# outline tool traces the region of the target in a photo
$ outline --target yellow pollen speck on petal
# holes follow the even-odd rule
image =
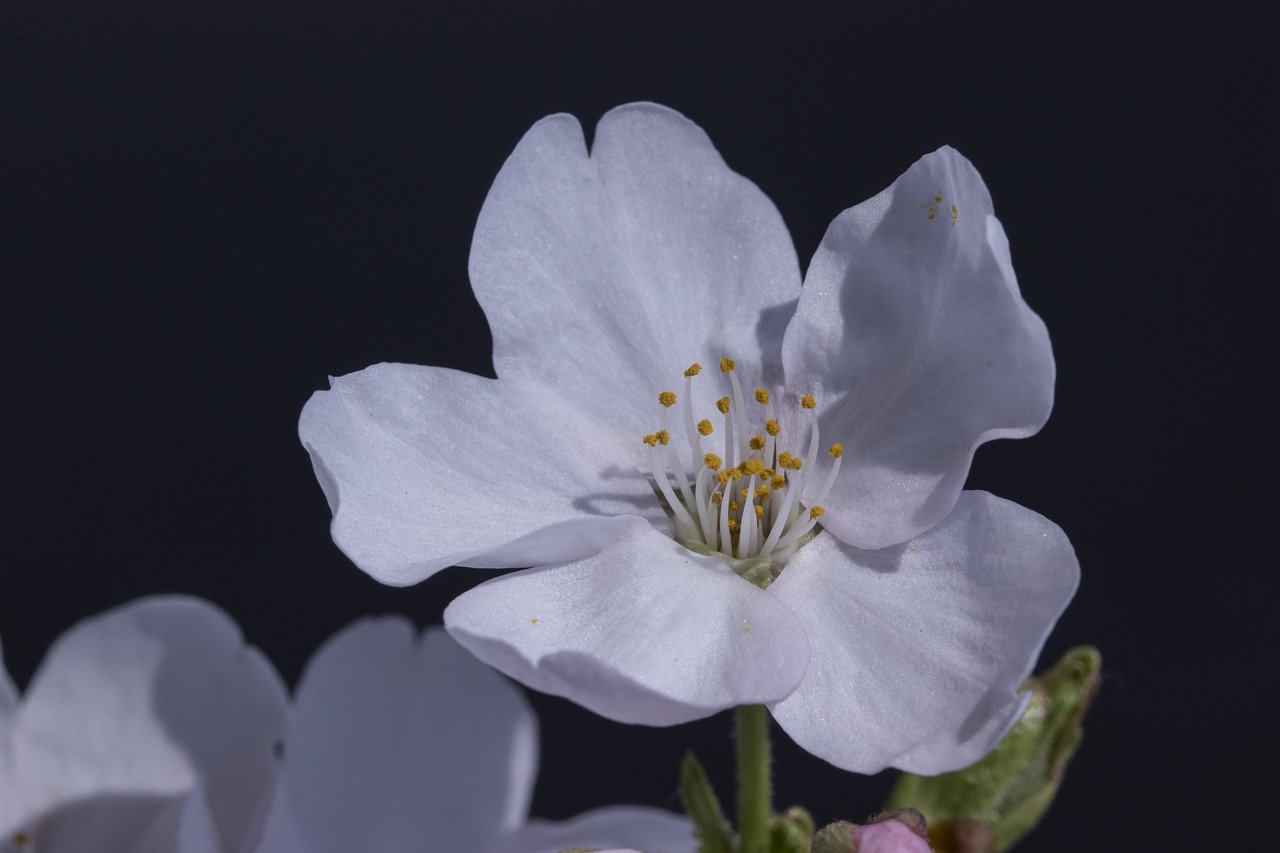
[[[780,427],[778,423],[775,419],[768,419],[765,424],[765,428],[768,435],[776,437],[780,431]]]
[[[759,451],[764,449],[765,445],[765,440],[763,436],[754,436],[749,441],[749,446],[752,450]]]
[[[764,469],[763,463],[758,459],[750,459],[742,463],[741,470],[745,473],[755,475],[760,475]]]
[[[834,443],[829,450],[829,455],[835,458],[840,458],[843,454],[844,450],[843,445],[839,443]]]
[[[689,368],[684,371],[684,376],[689,377],[696,376],[701,372],[702,368],[700,364],[694,363]]]
[[[754,394],[756,402],[760,403],[762,405],[768,405],[770,401],[770,396],[768,390],[763,388],[756,389]]]
[[[806,409],[816,409],[816,400],[813,395],[804,395],[801,400],[802,407]]]
[[[956,225],[959,219],[959,215],[958,208],[956,204],[951,204],[951,215],[952,213],[951,224],[952,226]]]
[[[530,623],[531,624],[537,624],[539,620],[536,618],[531,618]]]
[[[750,632],[751,630],[751,626],[745,626],[744,628],[744,632]]]
[[[670,391],[663,391],[658,395],[658,399],[661,405],[668,408],[674,405],[677,401],[677,397],[675,393]]]
[[[761,519],[764,513],[763,507],[759,505],[754,505],[754,511],[757,519]]]
[[[706,467],[713,471],[719,471],[722,464],[722,459],[711,452],[704,455],[704,463]]]
[[[935,204],[936,203],[941,203],[943,200],[943,196],[939,195],[937,195],[934,199]]]
[[[776,475],[772,477],[770,484],[771,489],[775,491],[783,489],[786,484],[785,478],[781,475]]]
[[[713,426],[710,420],[704,419],[699,421],[696,427],[698,432],[703,436],[710,435],[713,431]]]
[[[730,358],[721,358],[719,365],[722,372],[727,373],[734,371],[736,367],[736,364],[734,360]]]
[[[659,430],[655,435],[658,441],[664,446],[669,445],[670,437],[668,430]]]
[[[727,397],[723,397],[716,401],[716,406],[721,414],[728,414],[730,407],[730,399]]]
[[[643,437],[643,442],[647,445],[651,447],[656,447],[658,439],[656,435],[651,434]]]
[[[814,506],[809,511],[809,517],[812,519],[816,519],[825,514],[825,509],[821,506]]]

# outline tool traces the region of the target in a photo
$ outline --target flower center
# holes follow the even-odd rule
[[[834,462],[821,484],[817,481],[815,466],[819,445],[815,398],[806,394],[799,403],[807,414],[811,440],[803,458],[785,450],[769,389],[756,388],[753,403],[746,403],[733,359],[723,358],[719,368],[730,380],[732,395],[714,401],[719,417],[697,420],[693,403],[693,385],[703,368],[697,363],[686,369],[682,410],[683,429],[690,451],[685,457],[672,445],[668,411],[678,404],[677,394],[667,390],[659,394],[660,430],[643,438],[648,468],[676,528],[676,539],[691,550],[728,559],[740,575],[765,588],[776,578],[786,560],[809,539],[825,510],[821,505],[835,480],[843,452],[842,444],[832,444],[828,451]],[[713,438],[718,423],[724,442]]]

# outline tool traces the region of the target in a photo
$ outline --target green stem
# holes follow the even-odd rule
[[[771,794],[771,761],[768,729],[769,717],[766,708],[761,705],[738,706],[735,710],[739,780],[738,806],[739,813],[740,853],[769,853],[769,823],[772,811]]]

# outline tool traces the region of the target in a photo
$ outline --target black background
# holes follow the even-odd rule
[[[1275,550],[1272,448],[1274,258],[1264,259],[1280,220],[1273,128],[1275,19],[1220,11],[1139,19],[1099,7],[980,8],[968,3],[840,4],[839,10],[477,3],[445,11],[418,4],[164,2],[47,3],[0,12],[1,196],[7,511],[0,602],[6,666],[24,685],[52,640],[76,620],[144,594],[177,591],[206,596],[227,610],[292,684],[316,644],[358,615],[393,611],[435,624],[449,599],[491,573],[453,568],[412,589],[382,588],[351,565],[328,540],[328,509],[294,433],[301,405],[326,379],[383,360],[444,365],[491,375],[489,335],[465,275],[471,230],[491,180],[524,131],[543,114],[571,111],[589,128],[608,107],[640,98],[672,105],[705,128],[732,168],[757,182],[779,207],[805,265],[832,217],[885,187],[919,156],[948,142],[972,159],[986,179],[1009,237],[1024,296],[1049,324],[1059,368],[1055,415],[1037,438],[985,445],[969,482],[1050,516],[1071,536],[1083,565],[1082,589],[1049,641],[1044,661],[1081,642],[1102,648],[1107,676],[1060,799],[1026,850],[1134,850],[1252,837],[1276,738],[1258,691],[1274,677]],[[533,812],[553,819],[627,800],[677,808],[674,779],[682,751],[694,745],[726,794],[731,781],[727,716],[667,730],[609,724],[561,700],[536,695],[545,751]],[[778,737],[777,804],[805,803],[821,822],[872,813],[891,778],[844,775]]]

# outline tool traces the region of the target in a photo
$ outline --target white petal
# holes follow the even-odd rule
[[[0,796],[25,820],[69,802],[98,814],[119,814],[125,824],[134,810],[189,791],[201,779],[207,788],[213,817],[223,844],[233,849],[239,842],[263,793],[275,778],[274,745],[283,732],[286,713],[285,687],[257,650],[247,647],[233,621],[204,601],[178,597],[146,598],[78,624],[57,640],[36,675],[12,724],[12,777],[0,780]],[[116,810],[113,799],[128,807]]]
[[[646,477],[641,474],[615,432],[598,427],[551,394],[517,382],[497,381],[444,369],[384,363],[334,380],[332,390],[314,394],[302,412],[299,430],[334,513],[334,540],[357,565],[382,582],[397,585],[415,583],[452,564],[507,567],[563,562],[597,552],[618,539],[649,529],[650,521],[662,530],[669,526]],[[629,444],[640,447],[638,434]]]
[[[985,755],[1016,720],[1026,699],[1017,692],[1029,673],[1047,636],[1077,587],[1079,570],[1074,553],[1062,530],[1033,512],[981,492],[964,492],[954,512],[941,524],[910,543],[877,551],[860,551],[823,534],[800,550],[769,589],[796,611],[809,633],[813,653],[804,681],[794,693],[771,708],[776,719],[800,746],[843,769],[870,774],[889,766],[927,775],[964,767]]]
[[[621,848],[668,853],[693,853],[697,848],[691,823],[687,818],[663,810],[638,806],[615,806],[591,811],[562,822],[535,820],[516,832],[485,848],[483,853],[555,853],[572,847],[606,848]]]
[[[882,194],[841,214],[831,225],[807,273],[796,317],[787,331],[783,355],[789,389],[818,395],[823,440],[846,445],[841,474],[826,502],[825,528],[846,542],[867,549],[903,542],[940,521],[954,505],[968,472],[974,449],[990,438],[1029,436],[1044,425],[1053,399],[1054,364],[1046,327],[1021,299],[1003,230],[993,214],[989,193],[973,165],[952,149],[944,148],[921,159]]]
[[[790,693],[804,673],[809,651],[804,631],[789,609],[770,594],[734,574],[724,560],[696,555],[662,534],[651,532],[621,542],[597,555],[568,565],[519,572],[489,581],[456,598],[443,614],[448,631],[482,660],[534,689],[568,698],[601,715],[622,722],[673,726],[741,704],[775,701]]]
[[[518,827],[526,815],[537,762],[536,721],[519,690],[476,661],[437,628],[420,640],[406,619],[386,618],[360,621],[331,639],[313,658],[300,684],[280,782],[257,853],[398,853],[411,850],[473,850],[484,841]]]
[[[799,266],[788,234],[774,205],[754,184],[729,169],[702,129],[669,108],[642,103],[615,108],[600,120],[589,157],[578,121],[566,114],[543,118],[525,135],[496,178],[478,220],[470,260],[472,285],[493,329],[495,369],[501,378],[527,378],[554,389],[583,389],[581,404],[602,423],[613,421],[629,432],[653,432],[657,393],[681,382],[682,371],[694,362],[714,363],[724,356],[778,367],[781,334],[799,292]]]

